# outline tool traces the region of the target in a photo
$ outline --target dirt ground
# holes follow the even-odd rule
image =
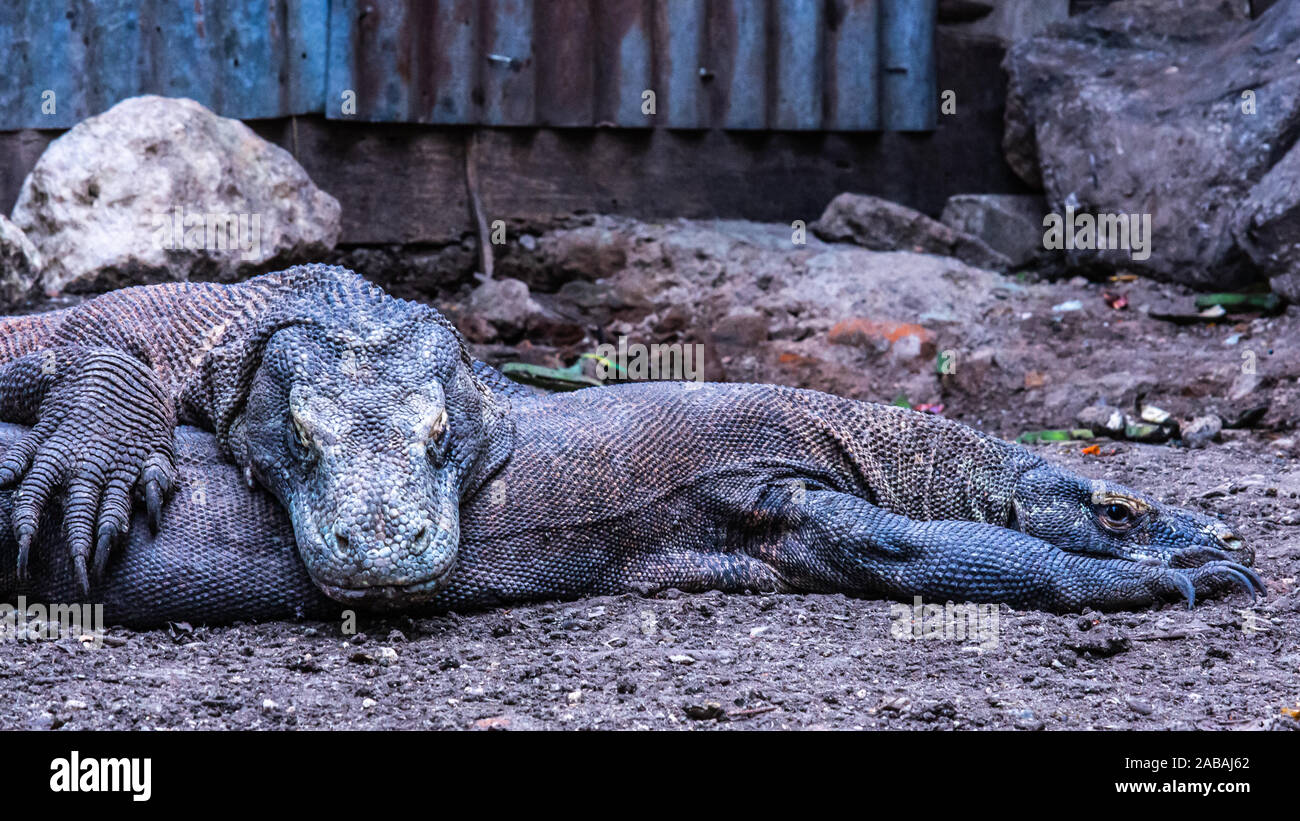
[[[1042,446],[1044,453],[1087,474],[1113,476],[1173,501],[1233,519],[1254,547],[1271,595],[1252,607],[1242,594],[1187,610],[1173,606],[1153,612],[1059,616],[1001,608],[993,640],[892,637],[891,603],[828,595],[630,595],[424,619],[362,620],[357,635],[345,636],[337,623],[279,623],[135,632],[112,628],[103,647],[84,647],[73,640],[0,645],[0,673],[8,696],[0,706],[0,726],[7,728],[414,728],[515,729],[547,728],[774,729],[778,728],[1261,729],[1300,727],[1282,708],[1300,708],[1300,469],[1276,457],[1252,434],[1242,434],[1209,451],[1121,443],[1110,457],[1082,457],[1074,446]]]

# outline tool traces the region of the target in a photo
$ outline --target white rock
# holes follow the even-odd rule
[[[126,99],[102,114],[87,119],[50,144],[24,182],[11,218],[37,248],[45,262],[42,283],[47,292],[101,290],[122,285],[194,278],[230,280],[301,261],[312,261],[334,246],[339,234],[340,206],[334,198],[316,187],[289,153],[257,136],[244,123],[218,116],[191,99],[147,96]]]
[[[0,214],[0,310],[19,304],[31,295],[36,288],[41,268],[41,254],[24,232],[6,218]]]

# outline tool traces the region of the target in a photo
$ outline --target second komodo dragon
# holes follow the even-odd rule
[[[376,580],[377,597],[363,573],[349,586],[322,583],[309,555],[318,544],[304,544],[295,505],[312,505],[311,522],[335,522],[355,483],[377,488],[378,503],[329,545],[343,565],[364,568],[372,532],[426,520],[444,532],[446,512],[439,495],[424,503],[382,487],[398,473],[365,474],[376,457],[417,473],[413,453],[436,467],[448,458],[411,436],[401,414],[370,392],[365,412],[354,405],[348,381],[331,382],[330,400],[346,407],[302,427],[292,389],[264,390],[259,408],[228,404],[226,416],[283,421],[284,454],[299,466],[275,493],[290,515],[242,480],[243,467],[265,477],[248,451],[201,433],[182,429],[176,439],[180,487],[156,536],[138,516],[124,550],[114,556],[94,594],[110,620],[143,625],[178,619],[220,621],[332,614],[353,602],[435,610],[664,588],[805,591],[996,602],[1061,611],[1133,608],[1240,587],[1263,592],[1248,548],[1219,521],[1160,503],[1119,485],[1076,477],[1022,448],[936,416],[779,386],[676,383],[631,384],[536,398],[509,387],[491,367],[470,361],[480,424],[452,417],[452,453],[480,454],[459,496],[459,548],[453,567],[436,582],[412,588]],[[21,590],[52,602],[76,599],[76,557],[57,528],[42,527],[32,552],[32,580]],[[367,351],[354,362],[326,369],[409,374],[411,395],[437,394],[455,371],[416,375],[388,357],[420,356],[421,334],[450,332],[441,317],[408,328],[408,345]],[[19,584],[11,562],[21,548],[7,532],[0,536],[0,592],[12,594]],[[367,437],[344,437],[333,425],[340,415],[372,420]],[[306,467],[329,474],[306,483],[345,495],[297,498]],[[0,515],[22,515],[22,491],[0,494]],[[26,441],[20,428],[0,428],[0,451]],[[353,275],[335,269],[331,276],[346,284]]]
[[[174,474],[173,430],[177,421],[212,431],[223,456],[276,496],[290,517],[302,559],[319,586],[338,595],[364,598],[413,597],[445,586],[457,553],[460,503],[510,452],[510,424],[486,379],[509,384],[498,372],[472,359],[451,322],[428,306],[397,299],[343,268],[309,264],[236,284],[173,283],[123,289],[61,311],[0,320],[0,421],[31,425],[31,432],[9,446],[0,462],[0,487],[17,486],[10,516],[17,541],[17,569],[22,577],[39,532],[57,536],[58,522],[42,522],[42,513],[52,499],[61,502],[65,551],[83,591],[89,586],[88,565],[102,572],[112,548],[128,531],[133,487],[144,496],[155,527]]]

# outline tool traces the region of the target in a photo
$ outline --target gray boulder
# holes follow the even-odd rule
[[[1257,265],[1269,276],[1272,289],[1290,302],[1300,304],[1300,145],[1296,145],[1256,184],[1238,210],[1233,230],[1237,240]]]
[[[1060,24],[1010,50],[1004,64],[1009,79],[1004,150],[1011,167],[1028,183],[1043,187],[1050,209],[1063,215],[1068,205],[1079,213],[1151,215],[1150,258],[1138,259],[1121,249],[1075,251],[1069,261],[1080,266],[1127,267],[1147,274],[1200,287],[1230,288],[1258,278],[1258,270],[1238,245],[1234,230],[1237,208],[1290,144],[1300,123],[1300,2],[1283,0],[1254,21],[1244,19],[1243,4],[1216,0],[1121,0]]]
[[[1043,220],[1047,206],[1040,195],[964,194],[949,197],[940,220],[956,231],[977,237],[994,250],[1008,258],[1012,265],[1019,266],[1031,263],[1044,254],[1043,237]]]
[[[15,306],[32,296],[37,287],[41,266],[40,254],[34,245],[18,227],[4,217],[0,215],[0,310]]]
[[[339,202],[316,186],[288,152],[264,140],[239,121],[220,117],[190,99],[145,96],[126,99],[102,114],[87,119],[50,144],[24,182],[13,211],[12,220],[28,235],[46,262],[42,283],[47,293],[102,290],[125,285],[194,278],[230,280],[320,256],[334,247],[340,230]]]
[[[905,251],[952,256],[971,266],[995,270],[1006,270],[1012,263],[1006,256],[991,248],[979,238],[956,230],[919,212],[894,202],[869,195],[844,193],[835,197],[818,220],[811,226],[814,233],[824,240],[832,242],[851,242],[871,250],[882,251]]]

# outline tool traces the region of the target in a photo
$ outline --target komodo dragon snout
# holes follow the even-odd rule
[[[382,326],[367,334],[309,325],[292,326],[275,332],[254,375],[238,434],[250,473],[279,499],[291,518],[299,551],[312,579],[334,600],[361,604],[414,603],[432,596],[446,584],[455,565],[460,534],[459,507],[466,481],[485,449],[492,422],[491,396],[477,386],[463,358],[460,341],[446,328],[424,324],[418,327]]]
[[[1254,552],[1225,523],[1206,515],[1162,503],[1146,495],[1113,482],[1081,478],[1049,464],[1041,464],[1020,475],[1013,492],[1013,520],[1009,526],[1070,552],[1185,568],[1217,562],[1234,564],[1231,572],[1244,588],[1263,591],[1263,585],[1255,574],[1245,568],[1254,562]]]

